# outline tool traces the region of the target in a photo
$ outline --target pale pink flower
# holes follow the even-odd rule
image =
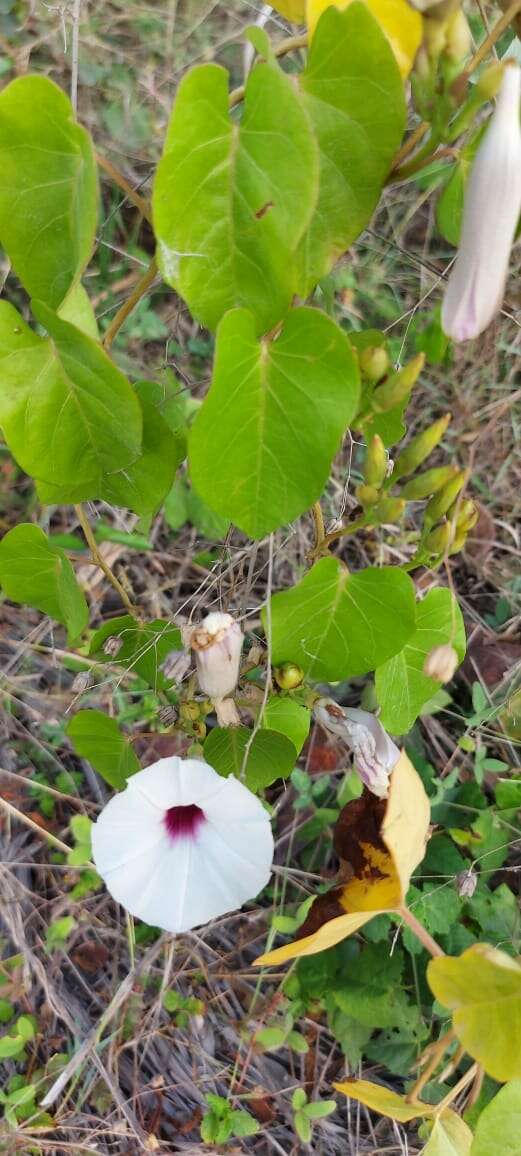
[[[508,272],[510,254],[521,210],[521,133],[520,118],[521,73],[518,64],[509,61],[505,67],[495,109],[473,164],[465,194],[460,246],[448,283],[442,307],[442,325],[445,333],[456,341],[464,341],[475,337],[485,329],[501,306]]]
[[[332,700],[323,698],[316,703],[314,709],[315,716],[324,728],[343,740],[352,752],[354,768],[370,791],[378,797],[388,797],[389,777],[400,756],[399,750],[378,720],[376,716],[367,711],[355,708],[341,707]]]
[[[243,640],[243,636],[240,625],[230,614],[216,611],[209,613],[198,626],[183,629],[183,642],[192,648],[195,656],[199,686],[204,693],[215,702],[233,693],[237,684]]]

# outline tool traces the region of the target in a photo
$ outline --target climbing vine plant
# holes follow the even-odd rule
[[[0,425],[15,462],[32,478],[41,505],[74,505],[93,559],[117,590],[123,613],[92,633],[87,602],[67,551],[34,523],[16,525],[0,542],[0,581],[5,597],[36,608],[66,628],[69,647],[139,674],[162,699],[166,712],[177,703],[180,728],[193,739],[192,751],[224,777],[234,775],[256,794],[291,772],[309,730],[311,712],[351,746],[366,789],[339,816],[334,845],[348,879],[314,901],[296,941],[270,951],[258,961],[264,965],[329,949],[382,913],[397,914],[432,955],[426,981],[452,1019],[407,1098],[360,1079],[337,1085],[348,1096],[398,1121],[425,1120],[428,1154],[488,1156],[486,1133],[503,1103],[512,1117],[521,1111],[521,967],[509,956],[483,943],[447,958],[406,904],[411,874],[424,855],[431,813],[420,777],[392,737],[403,736],[466,653],[463,619],[445,572],[477,519],[466,470],[427,463],[451,421],[446,414],[407,440],[406,413],[412,389],[421,389],[424,355],[393,365],[388,339],[376,329],[350,332],[324,307],[326,278],[368,224],[386,187],[407,181],[445,150],[452,150],[437,214],[440,231],[457,245],[469,169],[483,135],[482,111],[501,88],[502,68],[482,66],[490,47],[521,8],[511,4],[474,59],[459,3],[409,4],[280,0],[281,14],[308,27],[274,46],[259,25],[246,30],[254,60],[243,87],[231,91],[228,70],[211,62],[189,69],[177,89],[149,204],[109,165],[108,170],[152,226],[158,251],[136,289],[101,338],[83,278],[95,246],[98,211],[98,160],[90,134],[76,120],[68,97],[49,79],[31,74],[12,81],[0,95],[0,239],[30,303],[22,312],[0,301]],[[215,636],[187,637],[180,621],[147,620],[99,551],[86,504],[102,500],[150,520],[162,507],[185,460],[195,499],[223,534],[231,523],[251,540],[262,540],[295,519],[313,518],[314,544],[299,582],[269,595],[262,617],[266,645],[243,663],[242,674],[257,669],[257,694],[233,703],[242,641],[231,686],[219,687],[197,657],[203,703],[166,658],[189,647],[203,655]],[[201,405],[169,382],[129,380],[109,353],[114,338],[157,275],[183,299],[195,320],[216,335],[211,385]],[[117,790],[140,770],[135,754],[113,720],[96,711],[77,711],[67,728],[71,742]],[[338,549],[346,537],[373,528],[386,539],[408,515],[415,502],[411,557],[405,565],[373,565],[351,573]],[[349,429],[364,448],[355,516],[327,528],[321,503],[335,458]],[[473,1061],[445,1101],[433,1107],[420,1098],[426,1079],[455,1039]],[[377,716],[353,718],[315,688],[373,672]],[[506,1085],[480,1119],[475,1138],[452,1104],[484,1071]],[[314,1115],[303,1098],[294,1104],[304,1136]],[[422,597],[414,586],[420,568],[432,572],[430,590]],[[414,122],[407,136],[408,101]],[[218,725],[206,726],[215,708]]]

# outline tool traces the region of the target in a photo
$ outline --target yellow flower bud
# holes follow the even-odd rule
[[[487,100],[491,100],[495,98],[501,86],[504,69],[504,65],[498,62],[490,65],[482,72],[476,82],[476,89],[483,98]]]
[[[449,643],[435,647],[427,656],[423,668],[425,674],[429,677],[435,679],[441,683],[447,683],[452,679],[459,664],[459,658],[454,648]]]
[[[395,464],[393,475],[393,480],[406,476],[423,463],[433,450],[440,442],[451,420],[451,414],[448,413],[436,421],[429,427],[413,438],[405,449],[399,456]]]
[[[430,499],[425,510],[424,519],[425,526],[432,525],[447,513],[453,504],[459,493],[468,480],[471,472],[467,470],[465,471],[460,471],[437,493]]]
[[[376,388],[371,399],[371,405],[376,412],[386,412],[393,408],[408,397],[423,367],[425,360],[425,353],[420,353],[401,369],[395,372],[381,385]]]
[[[447,24],[446,37],[446,46],[445,50],[450,59],[455,62],[462,62],[470,52],[472,44],[472,39],[470,29],[466,18],[461,8],[452,15]]]
[[[376,347],[371,346],[359,352],[359,360],[360,370],[363,378],[373,384],[377,384],[387,373],[390,366],[390,358],[384,346]]]
[[[390,523],[398,521],[403,514],[406,504],[404,500],[400,498],[389,497],[381,500],[371,512],[371,516],[372,520],[378,520],[379,523]]]
[[[387,456],[383,442],[379,435],[374,435],[367,446],[366,455],[363,472],[365,481],[370,487],[374,486],[379,487],[385,479],[387,471]]]
[[[425,541],[425,548],[431,554],[436,556],[443,555],[448,551],[452,541],[454,532],[452,526],[449,522],[446,522],[434,528],[428,535]]]
[[[369,508],[375,505],[380,496],[380,491],[374,486],[362,484],[356,487],[355,494],[358,501],[365,508]]]
[[[291,690],[296,688],[302,683],[304,676],[304,672],[298,665],[288,662],[275,669],[274,674],[275,680],[278,686],[284,690]]]
[[[445,466],[428,470],[409,481],[400,492],[400,496],[408,500],[416,500],[423,499],[437,492],[449,481],[454,477],[457,472],[456,467],[450,466]]]

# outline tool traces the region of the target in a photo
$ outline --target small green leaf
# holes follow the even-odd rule
[[[228,109],[228,73],[218,65],[205,64],[189,70],[179,86],[153,191],[154,230],[158,241],[158,260],[165,280],[180,292],[199,321],[213,330],[228,309],[243,304],[255,313],[257,332],[266,332],[286,313],[296,288],[295,251],[312,214],[318,190],[318,158],[315,137],[293,81],[274,61],[256,63],[247,80],[241,126],[233,122]]]
[[[18,276],[30,296],[41,299],[54,309],[58,307],[89,261],[95,241],[98,193],[96,164],[92,142],[88,132],[75,122],[72,106],[67,96],[48,77],[29,75],[13,80],[0,94],[0,169],[2,173],[0,192],[0,238]]]
[[[287,1032],[283,1029],[278,1027],[267,1027],[257,1032],[255,1036],[256,1043],[266,1050],[271,1050],[280,1048],[285,1044]]]
[[[307,1103],[307,1097],[306,1093],[302,1087],[297,1087],[293,1093],[291,1103],[292,1103],[292,1107],[296,1110],[302,1109]]]
[[[322,1119],[332,1114],[336,1110],[337,1106],[336,1102],[332,1100],[328,1100],[326,1101],[309,1103],[304,1110],[309,1119]]]
[[[160,669],[161,665],[170,653],[182,649],[182,641],[179,629],[166,620],[158,619],[143,624],[139,623],[130,615],[124,615],[108,621],[92,636],[89,654],[100,663],[116,663],[135,673],[147,682],[155,691],[164,689],[171,684]],[[122,646],[115,657],[105,653],[104,645],[109,637],[121,640]]]
[[[247,1112],[243,1110],[233,1110],[231,1119],[233,1131],[233,1135],[237,1137],[245,1137],[255,1135],[259,1130],[259,1123]]]
[[[297,754],[295,747],[285,736],[275,731],[262,729],[257,732],[249,749],[243,780],[250,790],[257,792],[268,786],[277,779],[288,777],[296,762]],[[214,728],[209,734],[204,745],[205,758],[224,778],[231,774],[240,779],[246,749],[253,733],[244,727],[229,727],[227,728]]]
[[[76,641],[88,622],[88,609],[84,595],[76,580],[73,569],[63,550],[52,542],[37,525],[21,523],[8,532],[0,542],[0,584],[6,596],[16,603],[26,603],[66,626],[70,645]]]
[[[114,719],[96,710],[83,710],[73,717],[66,727],[66,733],[71,740],[76,751],[81,756],[87,758],[98,773],[113,787],[118,790],[124,789],[129,776],[140,770],[140,764],[131,745],[123,735]]]
[[[309,1045],[306,1039],[300,1032],[294,1031],[290,1031],[287,1037],[287,1046],[293,1051],[299,1054],[306,1054],[309,1050]]]
[[[189,443],[190,472],[197,491],[213,510],[232,520],[251,537],[259,538],[299,515],[318,499],[328,479],[332,459],[357,406],[359,391],[357,365],[349,341],[337,324],[319,310],[303,307],[292,311],[276,340],[256,339],[254,318],[247,310],[234,310],[226,315],[219,326],[212,387],[194,422]]]
[[[65,916],[52,922],[47,928],[45,944],[47,952],[51,952],[56,949],[61,949],[65,947],[66,941],[77,925],[76,920],[71,916]]]
[[[416,629],[401,651],[376,670],[375,684],[378,700],[381,707],[380,720],[383,726],[394,734],[401,734],[410,730],[424,704],[428,703],[439,688],[439,682],[423,673],[424,662],[431,650],[440,645],[450,642],[462,662],[465,654],[465,628],[460,608],[448,588],[431,590],[417,606]]]
[[[294,1120],[295,1129],[300,1140],[304,1143],[309,1143],[312,1135],[312,1127],[311,1122],[305,1112],[305,1110],[300,1110],[295,1113]]]
[[[141,449],[142,420],[138,400],[130,384],[97,343],[42,305],[32,304],[35,315],[48,330],[49,338],[40,337],[27,326],[13,306],[0,301],[0,367],[3,383],[0,399],[0,420],[9,448],[22,468],[41,483],[41,499],[45,501],[77,501],[100,496],[103,474],[129,466]]]
[[[273,597],[271,605],[272,651],[273,662],[277,665],[290,661],[298,663],[311,678],[334,681],[366,673],[397,653],[413,633],[415,626],[414,590],[410,578],[397,567],[370,568],[351,575],[338,559],[331,557],[318,561],[296,586]],[[263,611],[263,626],[267,631],[267,615]]]
[[[14,1058],[20,1055],[24,1051],[25,1042],[23,1038],[19,1035],[14,1036],[10,1035],[5,1035],[0,1038],[0,1059],[5,1059]]]
[[[5,1023],[9,1021],[14,1015],[14,1008],[12,1004],[7,1000],[2,998],[0,1001],[0,1023]]]

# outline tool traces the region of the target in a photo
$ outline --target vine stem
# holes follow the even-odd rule
[[[311,511],[313,517],[315,532],[315,542],[312,554],[315,558],[320,552],[326,537],[324,519],[320,503],[318,501],[313,504]]]
[[[477,1077],[480,1066],[476,1061],[471,1066],[458,1082],[436,1106],[436,1115],[439,1115],[454,1102],[458,1095]]]
[[[147,269],[136,285],[133,291],[116,313],[105,334],[103,344],[106,350],[110,349],[114,339],[127,318],[154,282],[158,270],[156,258],[153,257]]]
[[[283,40],[273,49],[273,53],[276,58],[283,56],[292,51],[306,46],[308,42],[307,34],[303,34],[290,37]],[[229,108],[234,107],[244,99],[245,89],[245,85],[241,85],[230,93],[229,100]]]
[[[148,201],[135,191],[117,167],[113,165],[109,159],[97,152],[96,159],[99,166],[125,194],[128,199],[139,211],[145,220],[152,224],[151,209]]]
[[[77,504],[74,508],[90,550],[93,562],[101,569],[113,587],[116,591],[130,614],[135,617],[136,615],[136,610],[123,587],[105,560],[100,552],[90,524],[83,508],[81,504]]]
[[[405,905],[397,910],[400,917],[426,949],[432,957],[441,957],[445,954],[440,946],[428,932],[421,923]]]

